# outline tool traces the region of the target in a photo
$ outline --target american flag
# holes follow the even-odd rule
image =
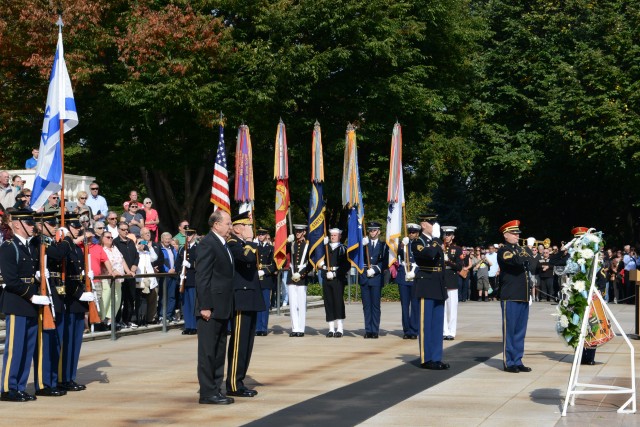
[[[224,139],[224,126],[220,124],[219,142],[213,174],[211,196],[210,201],[215,205],[214,209],[221,209],[230,214],[230,203],[228,177],[227,164]]]

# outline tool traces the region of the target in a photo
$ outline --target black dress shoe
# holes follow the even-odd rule
[[[200,397],[199,402],[201,404],[229,404],[234,403],[234,399],[223,395],[220,393],[217,394],[212,396],[202,397]]]
[[[18,393],[22,395],[27,401],[33,401],[37,400],[37,397],[34,395],[29,394],[23,391],[18,391]]]
[[[190,329],[189,331],[189,335],[197,335],[197,329]]]
[[[372,333],[371,335],[370,333],[370,338],[374,339],[378,339],[379,337],[379,335],[377,334]]]
[[[364,336],[365,339],[369,339],[372,338],[372,334],[368,332],[366,332]]]
[[[520,371],[517,366],[505,366],[504,369],[504,371],[512,373],[519,373]]]
[[[595,361],[588,361],[582,360],[581,363],[583,365],[595,365]]]
[[[48,387],[45,387],[45,388],[38,390],[35,391],[36,396],[63,396],[67,394],[67,392],[61,389]]]
[[[341,332],[336,332],[334,335],[335,338],[341,338],[343,335],[343,333]]]
[[[184,329],[181,334],[184,335],[190,335],[190,329]]]
[[[403,339],[410,339],[410,335],[406,334],[404,334],[403,337]]]
[[[302,332],[299,332],[295,335],[298,337],[303,337],[306,335]]]
[[[0,396],[0,400],[5,401],[19,402],[23,402],[27,401],[26,397],[16,390],[11,390],[6,392],[2,392]]]
[[[291,332],[289,335],[289,337],[297,337],[298,335],[298,333],[296,332]]]
[[[524,365],[518,365],[516,368],[521,372],[531,372],[532,370],[533,369]]]
[[[258,393],[254,390],[244,389],[239,389],[241,390],[233,391],[227,391],[227,395],[229,396],[244,397],[253,397]]]
[[[444,363],[439,361],[435,362],[434,361],[430,361],[425,363],[421,364],[421,367],[425,369],[436,370],[446,370],[450,368],[450,366],[448,363]]]
[[[66,382],[58,383],[58,388],[67,391],[81,391],[86,389],[86,386],[82,385],[80,385],[72,381],[68,382]]]
[[[327,338],[331,338],[334,337],[334,332],[331,331],[327,333],[326,336]]]
[[[410,339],[413,340],[415,340],[419,337],[416,335],[410,335]]]

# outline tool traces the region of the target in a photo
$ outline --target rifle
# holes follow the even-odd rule
[[[101,322],[100,316],[97,307],[96,301],[88,301],[89,315],[89,320],[88,318],[90,324],[96,324]],[[84,238],[84,253],[85,271],[89,271],[90,265],[90,258],[88,246],[88,240],[85,233]],[[84,278],[85,282],[85,292],[93,292],[91,280],[86,273]]]
[[[49,241],[45,241],[46,237],[41,233],[40,240],[40,295],[45,296],[51,296],[50,290],[48,291],[48,281],[45,275],[46,263],[47,260],[46,255],[46,247],[50,245]],[[50,305],[42,306],[40,308],[40,315],[42,316],[43,328],[45,330],[51,330],[55,329],[54,311],[52,310],[53,300],[51,299]]]
[[[187,267],[184,263],[187,259],[188,242],[185,242],[183,259],[182,268],[180,277],[179,292],[183,294],[185,290],[186,272]]]

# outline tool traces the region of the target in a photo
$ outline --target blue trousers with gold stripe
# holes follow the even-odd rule
[[[443,345],[444,307],[445,301],[426,298],[419,299],[420,305],[420,313],[419,340],[421,359],[421,363],[442,361]]]
[[[256,329],[257,317],[257,312],[253,311],[235,311],[232,318],[231,333],[229,340],[228,348],[227,377],[226,382],[227,392],[241,390],[245,388],[244,382],[251,358]]]
[[[501,301],[502,317],[503,347],[503,362],[505,367],[510,367],[522,365],[522,358],[524,354],[525,338],[528,321],[529,309],[529,303],[518,301]]]
[[[11,315],[7,315],[6,320],[6,333],[2,375],[2,392],[7,392],[11,390],[21,391],[25,391],[28,379],[31,364],[36,345],[38,322],[37,317],[30,317]]]
[[[34,381],[36,390],[40,390],[47,387],[53,388],[57,387],[59,372],[62,366],[60,356],[61,348],[64,338],[64,313],[56,313],[55,323],[57,327],[53,330],[42,330],[42,318],[38,319],[37,345],[34,357]]]
[[[75,381],[84,331],[84,325],[85,313],[72,313],[66,312],[64,319],[65,327],[64,327],[62,351],[61,350],[62,365],[61,376],[58,382],[66,382]]]

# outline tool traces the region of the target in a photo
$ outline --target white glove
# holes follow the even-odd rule
[[[415,273],[412,271],[408,271],[410,272],[406,273],[406,277],[405,275],[406,280],[410,281],[414,279],[415,277]]]
[[[186,280],[186,275],[181,275],[179,276],[181,280],[182,281]]]
[[[324,260],[320,260],[316,265],[318,269],[320,269],[325,266],[325,264]]]
[[[46,306],[51,304],[50,296],[34,295],[31,297],[31,301],[33,304]]]
[[[307,265],[307,263],[304,263],[300,265],[299,266],[298,270],[301,271],[305,269]]]
[[[323,240],[323,244],[326,245],[328,245],[329,241],[329,237],[327,236],[325,236]]]
[[[190,262],[186,260],[184,261],[183,261],[182,265],[186,267],[186,268],[190,268],[191,266]]]
[[[407,246],[408,245],[410,241],[408,237],[404,236],[406,237],[403,237],[402,242],[404,246]]]
[[[291,234],[287,237],[287,241],[289,242],[293,242],[295,238],[293,234]]]
[[[368,245],[369,243],[369,241],[368,236],[367,238],[366,236],[362,238],[362,244],[364,245]]]
[[[79,297],[79,301],[89,302],[94,301],[94,294],[91,292],[83,292],[80,298]]]
[[[60,227],[58,230],[58,232],[61,232],[64,238],[70,234],[70,231],[65,227]]]
[[[292,279],[294,282],[298,282],[301,278],[301,275],[297,272],[292,275]]]
[[[94,275],[93,271],[90,270],[88,274],[89,279],[92,280],[94,279]]]
[[[440,226],[438,223],[434,223],[433,226],[432,233],[432,237],[436,238],[440,238],[441,236],[441,231]]]
[[[367,271],[367,277],[373,277],[375,274],[375,270],[373,268],[369,268]]]
[[[40,270],[37,270],[35,274],[35,279],[39,281],[41,276]],[[50,275],[48,269],[45,268],[45,278],[49,279],[50,277]]]
[[[335,273],[333,272],[327,272],[327,276],[326,274],[328,280],[333,280],[335,277]]]
[[[258,270],[258,272],[259,278],[263,278],[263,277],[265,274],[263,270]]]

